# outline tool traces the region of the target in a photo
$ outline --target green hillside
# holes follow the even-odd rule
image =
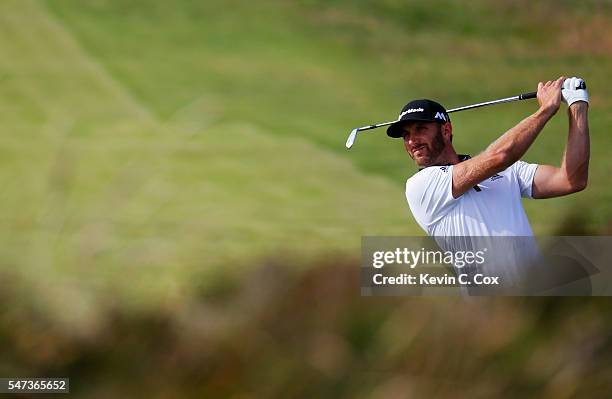
[[[18,266],[7,270],[34,284],[46,304],[65,303],[64,290],[113,292],[150,305],[187,293],[194,273],[231,272],[270,256],[282,255],[293,259],[296,266],[305,264],[309,258],[342,252],[356,255],[362,234],[401,234],[416,227],[407,217],[402,195],[389,179],[360,171],[349,159],[338,157],[305,137],[270,134],[270,129],[246,118],[219,117],[224,104],[208,91],[193,91],[188,82],[163,92],[179,98],[169,101],[165,112],[140,97],[137,90],[111,74],[43,4],[29,1],[3,2],[0,22],[4,28],[0,46],[5,58],[3,73],[6,90],[0,106],[4,122],[2,178],[4,182],[3,231],[5,264]],[[151,69],[147,79],[136,66],[137,77],[164,85],[156,67]],[[113,26],[110,20],[97,27],[102,30]],[[142,58],[143,65],[164,66]],[[123,43],[121,31],[116,31],[117,44]],[[48,275],[41,283],[39,273]],[[175,75],[184,77],[184,72],[177,70]],[[196,82],[201,74],[193,70]]]
[[[577,221],[579,230],[595,233],[609,231],[611,193],[608,156],[612,143],[606,127],[610,124],[610,87],[605,83],[611,64],[609,42],[589,43],[610,19],[610,7],[601,3],[563,4],[556,20],[545,29],[539,24],[554,3],[542,3],[533,13],[518,7],[477,2],[469,10],[452,1],[407,9],[397,3],[334,2],[208,2],[37,1],[3,1],[0,14],[3,88],[0,103],[2,122],[3,239],[6,244],[0,255],[20,275],[63,270],[82,275],[101,290],[123,284],[112,281],[115,271],[139,277],[137,284],[126,278],[132,294],[135,287],[181,292],[193,274],[231,263],[236,268],[281,252],[302,265],[308,257],[342,253],[356,256],[361,235],[421,234],[403,201],[403,181],[415,171],[399,142],[387,139],[382,129],[364,134],[350,153],[342,147],[348,131],[354,126],[391,119],[406,100],[425,96],[437,99],[450,107],[531,90],[538,80],[574,73],[585,77],[591,88],[592,168],[589,190],[569,198],[525,202],[536,233],[554,233]],[[536,107],[531,103],[505,105],[453,115],[456,147],[474,154]],[[561,111],[526,157],[528,161],[558,163],[563,147],[566,121]],[[588,29],[563,24],[569,12],[579,22],[598,12]]]
[[[432,97],[452,107],[534,90],[537,82],[566,74],[580,74],[590,83],[592,99],[591,122],[593,141],[591,188],[578,196],[527,205],[534,228],[540,234],[556,232],[563,216],[571,212],[577,202],[591,204],[580,215],[592,233],[609,230],[611,192],[605,186],[610,170],[606,158],[612,143],[605,129],[611,121],[608,78],[612,43],[606,39],[612,8],[607,2],[541,2],[534,8],[518,3],[471,2],[468,8],[458,1],[414,2],[405,7],[402,2],[281,2],[277,1],[249,2],[184,1],[174,4],[142,2],[81,2],[77,8],[72,1],[48,1],[50,10],[83,47],[125,89],[162,122],[181,117],[203,136],[209,126],[219,126],[228,121],[247,122],[271,137],[300,137],[355,164],[360,171],[385,177],[397,190],[414,170],[399,143],[385,139],[382,129],[365,135],[349,154],[342,145],[351,128],[372,122],[391,120],[409,98]],[[475,153],[536,108],[534,101],[528,104],[514,104],[453,115],[457,148]],[[528,161],[559,164],[567,124],[561,111],[526,157]],[[414,225],[399,211],[396,216],[406,228],[405,233],[415,232]],[[368,191],[354,188],[353,195]]]
[[[413,4],[409,11],[398,3],[334,2],[208,2],[37,1],[3,1],[0,14],[3,88],[0,105],[4,133],[1,140],[4,191],[2,211],[5,264],[19,265],[14,272],[29,277],[32,270],[74,272],[101,289],[116,288],[115,272],[125,273],[131,293],[156,289],[179,294],[192,275],[231,263],[235,269],[266,257],[282,254],[303,265],[308,257],[342,253],[356,256],[361,235],[421,234],[403,200],[403,182],[415,170],[398,141],[387,139],[382,129],[364,134],[350,153],[342,145],[351,127],[393,118],[407,99],[432,96],[450,107],[531,90],[538,80],[573,73],[584,76],[592,89],[591,127],[593,147],[590,188],[576,196],[526,204],[535,232],[554,233],[577,221],[582,226],[569,228],[595,233],[609,230],[611,193],[608,156],[612,143],[607,131],[610,121],[610,86],[605,84],[611,63],[608,42],[588,43],[610,19],[610,7],[596,2],[577,6],[564,3],[558,19],[544,30],[539,24],[554,3],[544,3],[531,13],[519,7],[478,2],[468,9],[453,1],[441,1],[427,7]],[[474,154],[536,107],[533,103],[503,105],[453,115],[456,148]],[[528,161],[558,163],[564,143],[566,121],[561,111],[526,157]],[[563,17],[572,12],[578,22],[598,12],[588,29],[565,26]]]

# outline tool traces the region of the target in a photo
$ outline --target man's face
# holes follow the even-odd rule
[[[444,150],[446,145],[442,130],[442,125],[435,122],[414,122],[405,125],[403,128],[404,132],[404,144],[406,150],[417,165],[425,167],[436,164],[440,155]]]

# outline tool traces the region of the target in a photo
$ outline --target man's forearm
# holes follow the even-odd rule
[[[561,169],[564,173],[569,183],[574,187],[583,189],[586,186],[588,178],[588,171],[590,152],[590,145],[588,121],[588,104],[584,102],[577,102],[568,108],[569,126],[569,130],[567,143],[562,162]]]
[[[561,87],[565,78],[560,76],[557,80],[538,84],[537,96],[540,107],[537,112],[523,120],[504,134],[494,142],[484,151],[473,158],[455,165],[452,174],[452,196],[457,198],[475,185],[510,166],[522,157],[545,125],[558,110],[561,102]]]
[[[491,154],[499,154],[502,162],[501,170],[505,169],[520,159],[526,152],[545,125],[552,117],[555,113],[556,109],[552,110],[548,108],[540,108],[537,112],[531,115],[509,130],[489,146],[486,151]]]

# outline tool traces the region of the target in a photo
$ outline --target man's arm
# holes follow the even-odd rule
[[[482,181],[505,169],[520,159],[525,153],[545,125],[558,110],[561,100],[561,87],[566,77],[561,77],[555,81],[549,81],[543,85],[541,81],[538,85],[537,97],[540,107],[537,112],[526,118],[495,141],[482,153],[470,159],[455,165],[453,169],[452,196],[457,198]]]
[[[588,117],[588,103],[581,101],[573,103],[568,109],[569,121],[569,130],[567,143],[560,168],[547,165],[539,165],[535,174],[532,189],[532,198],[548,198],[562,196],[580,191],[587,187],[590,147]]]

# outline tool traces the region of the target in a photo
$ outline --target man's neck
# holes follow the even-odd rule
[[[426,166],[419,166],[419,171],[427,167],[434,166],[447,166],[454,165],[471,158],[471,156],[466,154],[457,154],[453,149],[451,154],[450,153],[445,156],[438,157],[438,161],[430,165]]]
[[[459,163],[460,162],[461,162],[460,156],[454,151],[450,154],[448,154],[445,158],[444,156],[443,164],[449,164],[454,165]]]
[[[450,147],[440,155],[435,163],[435,165],[454,165],[462,161],[460,157],[452,147]]]

